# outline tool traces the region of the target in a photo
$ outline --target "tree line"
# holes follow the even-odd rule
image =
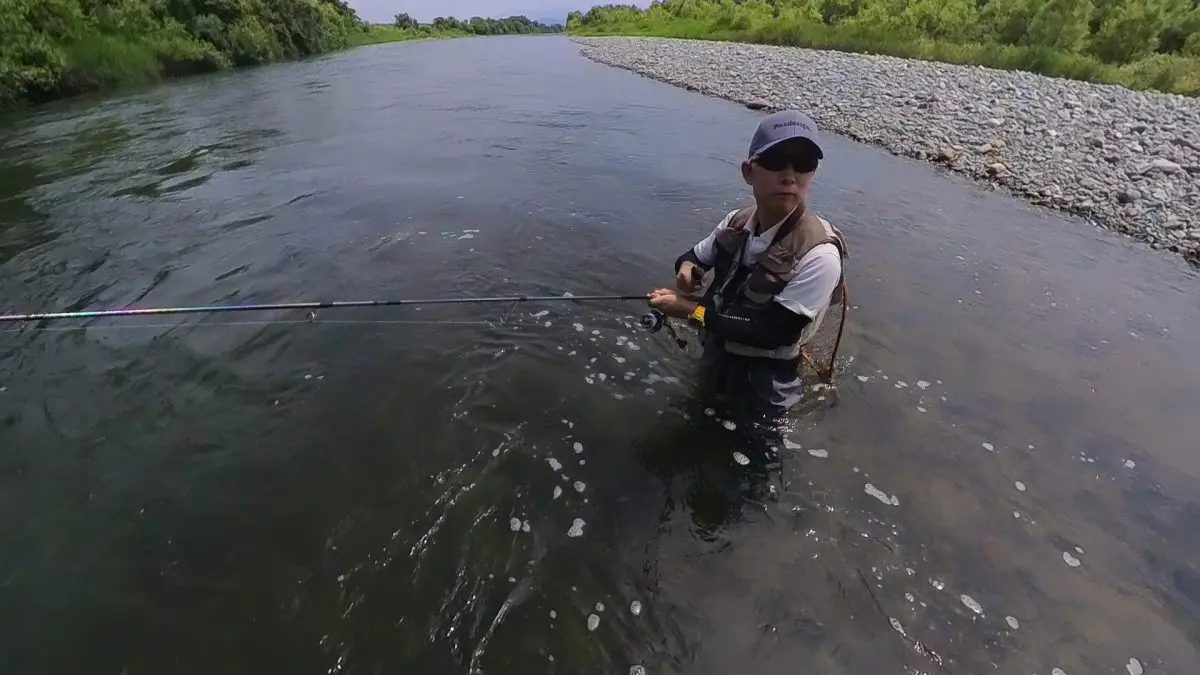
[[[155,81],[160,78],[301,57],[363,44],[423,37],[552,32],[564,29],[560,26],[547,26],[522,16],[499,19],[474,18],[464,21],[441,18],[424,27],[404,15],[398,15],[395,27],[364,24],[343,0],[0,0],[0,110],[22,102],[37,102],[120,85]]]
[[[606,5],[568,15],[567,30],[584,34],[642,34],[723,39],[841,49],[1015,69],[1200,95],[1200,5],[1197,0],[655,0],[646,10],[630,5]]]
[[[560,24],[544,24],[521,15],[502,18],[486,18],[478,16],[463,20],[459,20],[452,17],[435,17],[429,27],[436,31],[460,31],[467,34],[482,35],[497,35],[555,33],[564,31],[564,26]],[[402,13],[395,16],[394,26],[403,29],[420,29],[420,24],[406,13]]]
[[[3,0],[0,4],[0,108],[23,100],[38,101],[117,85],[315,54],[349,46],[355,33],[365,30],[353,10],[340,0]]]

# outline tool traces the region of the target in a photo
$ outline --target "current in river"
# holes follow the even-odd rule
[[[405,308],[248,316],[166,317],[21,327],[0,334],[0,672],[49,674],[546,673],[1089,673],[1194,671],[1200,661],[1200,474],[1195,412],[1200,409],[1200,279],[1181,262],[915,162],[831,136],[810,205],[848,234],[852,309],[837,388],[813,391],[797,412],[778,472],[763,481],[738,459],[741,437],[696,389],[696,354],[636,328],[643,305],[624,303],[521,307],[502,325],[492,308]],[[475,295],[640,293],[671,282],[673,259],[748,197],[737,168],[759,113],[587,61],[566,37],[400,43],[46,106],[4,118],[0,136],[0,302],[9,310]]]

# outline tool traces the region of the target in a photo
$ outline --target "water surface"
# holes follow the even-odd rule
[[[1200,279],[1182,263],[919,164],[833,137],[811,201],[851,238],[852,317],[837,391],[813,391],[799,414],[774,485],[777,500],[732,457],[745,441],[695,389],[696,355],[632,327],[642,307],[616,304],[518,307],[502,325],[493,307],[326,311],[311,325],[298,313],[103,321],[0,333],[0,671],[8,673],[623,673],[640,664],[650,673],[1123,673],[1131,657],[1153,673],[1193,673],[1200,662],[1200,469],[1195,412],[1200,409]],[[670,282],[672,260],[747,196],[736,167],[758,114],[584,60],[566,38],[510,38],[400,44],[180,82],[114,97],[66,102],[5,119],[0,140],[0,296],[5,310],[535,293],[638,293]]]

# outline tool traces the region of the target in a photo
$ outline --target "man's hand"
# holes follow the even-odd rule
[[[694,301],[679,297],[678,291],[667,289],[657,289],[651,293],[649,303],[651,307],[660,311],[665,315],[680,318],[688,318],[699,304]]]
[[[677,288],[684,293],[694,293],[700,289],[704,272],[691,261],[684,261],[681,265],[677,274]]]

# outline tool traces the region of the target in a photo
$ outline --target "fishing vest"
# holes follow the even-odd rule
[[[842,259],[847,258],[847,248],[843,235],[823,218],[805,213],[799,208],[780,226],[772,242],[753,266],[742,265],[744,250],[753,231],[749,226],[755,214],[755,207],[747,207],[733,215],[727,226],[716,233],[715,246],[714,280],[708,291],[716,308],[739,306],[764,310],[794,277],[797,263],[815,247],[829,243],[836,246]],[[839,281],[830,299],[804,330],[795,343],[768,350],[726,340],[723,345],[726,351],[738,355],[788,360],[799,359],[803,346],[817,330],[829,306],[840,301],[844,288],[844,276]]]

